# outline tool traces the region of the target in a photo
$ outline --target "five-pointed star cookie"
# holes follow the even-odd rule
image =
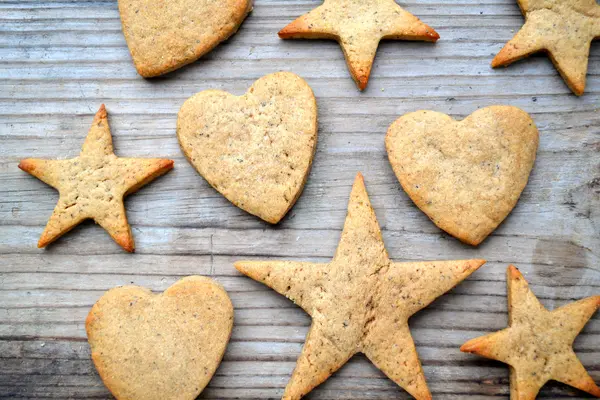
[[[492,62],[492,67],[505,66],[540,51],[547,51],[552,61],[571,90],[578,95],[582,95],[585,88],[589,53],[591,41],[596,38],[600,37],[600,7],[595,0],[517,0],[526,20],[525,24],[521,29],[504,47],[496,56]]]
[[[351,193],[346,221],[335,256],[330,263],[320,263],[281,261],[236,262],[236,268],[253,279],[263,283],[289,298],[304,309],[312,318],[312,324],[291,379],[285,390],[284,399],[299,399],[325,380],[348,361],[355,353],[362,352],[391,379],[415,397],[423,400],[431,398],[409,329],[408,318],[462,281],[483,264],[485,260],[470,260],[394,263],[388,257],[377,220],[367,194],[362,175],[358,174]]]
[[[134,192],[157,177],[169,171],[173,167],[174,161],[166,159],[119,158],[114,154],[111,135],[105,108],[102,104],[95,117],[79,156],[73,159],[61,160],[26,159],[19,164],[19,168],[31,174],[59,191],[60,197],[52,215],[38,243],[38,247],[44,247],[58,238],[86,219],[92,219],[106,230],[116,242],[129,252],[134,251],[134,243],[124,208],[123,197]]]
[[[298,18],[279,32],[279,36],[284,39],[302,38],[307,39],[333,39],[339,42],[343,50],[351,74],[361,91],[366,88],[374,58],[381,39],[406,40],[418,40],[434,42],[439,39],[439,35],[430,27],[422,22],[416,17],[403,9],[393,0],[325,0],[323,4],[310,12]]]
[[[600,305],[600,296],[591,297],[567,305],[553,311],[546,310],[540,303],[517,268],[511,265],[507,270],[509,315],[509,327],[498,332],[470,340],[461,347],[461,351],[473,353],[503,362],[510,365],[511,400],[527,400],[534,399],[543,385],[550,380],[559,381],[594,395],[600,398],[600,389],[594,382],[576,356],[572,348],[573,341]]]

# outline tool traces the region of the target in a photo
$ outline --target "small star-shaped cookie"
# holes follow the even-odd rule
[[[591,41],[600,36],[600,7],[595,0],[517,0],[526,20],[525,24],[521,29],[504,47],[496,56],[492,62],[492,67],[505,66],[540,51],[547,51],[552,61],[571,90],[577,95],[582,95],[585,88],[589,53]]]
[[[416,398],[423,400],[431,398],[409,329],[408,318],[462,281],[483,264],[484,260],[441,261],[396,263],[388,258],[377,220],[367,194],[362,175],[358,174],[351,193],[346,221],[335,256],[330,263],[279,261],[238,262],[234,265],[239,271],[283,294],[304,309],[312,318],[312,324],[291,379],[286,388],[283,399],[300,399],[346,363],[354,354],[362,352],[391,379]]]
[[[440,38],[437,32],[410,13],[401,8],[394,0],[325,0],[322,5],[295,20],[279,32],[279,37],[283,39],[301,38],[306,39],[333,39],[339,42],[343,50],[351,74],[361,91],[366,88],[374,58],[381,39],[406,40],[418,40],[434,42]]]
[[[134,243],[124,208],[123,197],[134,192],[157,177],[172,169],[174,162],[168,159],[154,159],[120,158],[114,154],[111,135],[105,108],[102,104],[95,117],[79,156],[73,159],[61,160],[26,159],[21,161],[19,168],[31,174],[59,191],[60,197],[52,215],[38,243],[39,248],[45,247],[86,219],[92,219],[106,230],[116,242],[129,252],[134,251]]]
[[[553,311],[546,310],[540,303],[517,268],[511,265],[507,270],[509,315],[509,327],[498,332],[470,340],[461,347],[461,351],[473,353],[509,364],[510,368],[511,400],[528,400],[535,399],[539,391],[548,380],[555,380],[561,382],[600,397],[600,389],[591,378],[575,354],[572,348],[573,341],[600,305],[600,296],[591,297],[567,305]]]

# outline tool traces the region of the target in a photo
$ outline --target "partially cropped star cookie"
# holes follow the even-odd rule
[[[547,51],[550,58],[571,90],[577,95],[582,95],[585,88],[589,53],[591,41],[600,36],[600,5],[594,0],[517,0],[526,20],[525,24],[517,34],[504,47],[492,61],[492,67],[505,66],[540,51]]]
[[[102,105],[95,117],[79,156],[73,159],[61,160],[26,159],[19,164],[19,168],[31,174],[59,191],[60,197],[52,215],[38,243],[39,248],[45,247],[86,219],[92,219],[106,230],[116,242],[129,252],[134,251],[134,243],[124,208],[123,197],[134,192],[157,177],[169,171],[173,167],[174,161],[166,159],[119,158],[114,153],[105,105]]]
[[[575,354],[572,348],[573,341],[600,305],[600,296],[587,298],[551,311],[545,310],[528,286],[527,282],[517,268],[511,265],[507,270],[509,315],[509,327],[495,333],[468,341],[461,347],[461,351],[473,353],[509,364],[510,368],[511,400],[528,400],[535,399],[540,389],[548,380],[555,380],[600,397],[600,388],[596,385]]]
[[[343,50],[351,74],[361,91],[366,88],[372,66],[379,43],[381,39],[404,40],[417,40],[435,42],[440,38],[437,32],[410,13],[401,8],[394,0],[325,0],[323,4],[310,12],[298,18],[279,32],[279,36],[283,39],[301,38],[306,39],[333,39],[339,42]]]
[[[286,387],[283,399],[300,399],[341,367],[356,353],[362,352],[391,379],[417,399],[426,400],[431,398],[409,328],[408,318],[454,287],[482,265],[485,260],[466,260],[398,263],[391,261],[388,257],[375,214],[368,197],[362,176],[358,174],[351,193],[345,224],[335,256],[330,263],[279,261],[238,262],[234,265],[241,272],[283,294],[305,310],[312,318],[312,324],[291,379]]]

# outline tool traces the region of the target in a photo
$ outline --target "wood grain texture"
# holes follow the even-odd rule
[[[423,0],[399,3],[441,33],[439,43],[382,42],[367,90],[360,94],[349,75],[338,44],[327,41],[281,41],[275,33],[290,21],[318,5],[320,0],[256,0],[255,9],[235,36],[202,59],[165,77],[146,81],[136,74],[121,32],[116,0],[0,0],[0,398],[49,398],[110,399],[91,362],[83,324],[88,310],[104,291],[122,284],[139,284],[160,292],[184,275],[199,274],[215,277],[229,292],[235,308],[235,326],[225,359],[201,398],[279,398],[290,376],[311,320],[291,302],[235,271],[234,260],[274,258],[325,261],[332,257],[341,232],[352,182],[357,171],[362,171],[392,260],[484,258],[490,261],[464,283],[409,320],[433,398],[479,400],[508,397],[508,370],[504,365],[459,352],[458,347],[467,340],[507,325],[505,270],[509,262],[518,265],[545,306],[552,308],[600,292],[600,43],[592,45],[586,94],[581,98],[572,95],[546,56],[531,57],[506,69],[492,70],[488,63],[524,21],[515,0]],[[540,149],[530,181],[513,213],[478,249],[466,246],[437,229],[410,201],[396,180],[385,155],[384,138],[388,125],[404,113],[427,108],[461,118],[479,108],[495,104],[517,105],[531,114],[540,130]],[[177,111],[186,98],[203,89],[223,89],[241,95],[258,77],[279,70],[293,71],[307,80],[316,94],[319,110],[319,140],[313,168],[300,201],[278,226],[272,227],[232,206],[199,176],[181,155],[175,134]],[[173,158],[175,170],[125,200],[136,243],[136,254],[125,254],[102,229],[91,223],[80,226],[46,250],[38,250],[35,245],[59,196],[54,190],[17,169],[18,160],[28,157],[70,158],[79,152],[95,111],[106,102],[117,156]],[[308,397],[314,399],[408,399],[406,395],[363,357],[356,357]],[[575,343],[575,349],[594,379],[600,383],[600,316],[596,314]],[[540,398],[590,398],[562,384],[550,383],[542,390]]]

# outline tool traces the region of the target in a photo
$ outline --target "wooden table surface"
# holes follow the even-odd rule
[[[341,232],[352,181],[358,170],[362,172],[392,260],[484,258],[489,262],[460,286],[410,319],[411,329],[434,399],[470,399],[508,398],[508,367],[457,350],[465,340],[507,326],[505,271],[510,262],[522,269],[535,293],[549,309],[600,292],[600,42],[593,45],[585,96],[572,95],[546,56],[531,57],[506,69],[492,70],[489,65],[493,56],[524,22],[515,0],[437,0],[401,1],[401,5],[435,28],[441,36],[439,43],[382,42],[367,90],[360,94],[349,76],[339,45],[329,41],[281,41],[276,32],[290,21],[320,4],[318,0],[256,0],[255,8],[237,34],[201,60],[159,79],[145,80],[136,74],[122,34],[116,0],[1,0],[0,11],[0,398],[110,398],[91,362],[84,327],[86,313],[103,292],[118,285],[138,284],[160,292],[182,277],[197,274],[214,277],[228,290],[235,307],[235,327],[224,360],[201,398],[279,398],[294,367],[310,323],[309,317],[289,300],[238,273],[232,266],[234,260],[271,258],[323,261],[332,258]],[[478,248],[467,247],[438,229],[413,205],[396,180],[385,154],[384,137],[388,126],[403,113],[427,108],[462,118],[478,108],[495,104],[518,105],[532,115],[542,136],[536,165],[519,203],[507,220]],[[316,94],[319,110],[319,140],[313,168],[301,199],[280,224],[272,227],[236,208],[210,187],[183,158],[175,135],[176,115],[183,101],[198,91],[217,88],[241,95],[258,77],[279,70],[293,71],[307,80]],[[175,160],[175,169],[125,200],[136,243],[136,254],[126,254],[98,225],[83,224],[44,251],[35,246],[58,198],[57,192],[17,168],[18,160],[28,157],[63,158],[77,156],[99,104],[106,103],[117,155],[136,157],[167,157]],[[410,397],[361,356],[357,356],[309,396],[313,399],[404,399]],[[575,343],[575,350],[595,380],[600,383],[600,315],[595,315]],[[583,393],[552,382],[543,389],[539,398],[590,398]]]

